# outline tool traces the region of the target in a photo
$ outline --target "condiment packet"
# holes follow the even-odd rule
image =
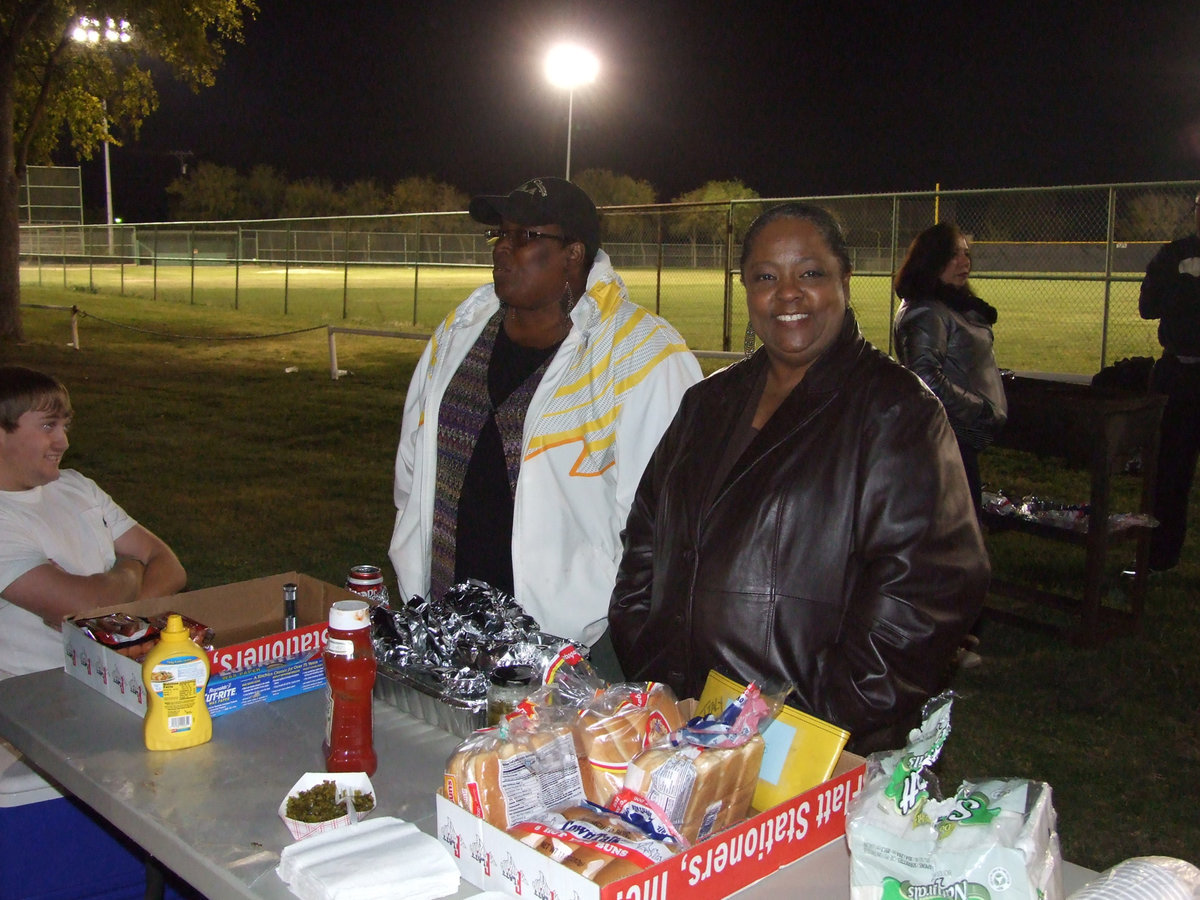
[[[356,813],[357,821],[362,819],[378,808],[378,798],[375,793],[368,775],[364,772],[329,773],[325,772],[310,772],[304,774],[289,791],[279,806],[278,813],[295,840],[301,840],[313,835],[335,830],[352,824],[350,813],[322,822],[305,822],[290,818],[286,815],[288,799],[327,781],[334,781],[339,797],[348,792],[351,798],[355,791],[373,795],[375,799],[375,806],[370,810]]]

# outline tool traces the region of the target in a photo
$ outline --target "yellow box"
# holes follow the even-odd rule
[[[848,732],[820,719],[785,705],[776,718],[763,733],[765,748],[759,779],[752,804],[755,810],[769,809],[829,779],[841,753],[850,736]],[[699,716],[710,714],[719,715],[729,703],[739,697],[746,687],[714,671],[710,671],[695,712]]]

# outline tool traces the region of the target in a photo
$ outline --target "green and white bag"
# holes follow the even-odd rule
[[[1021,779],[964,782],[952,798],[937,798],[936,780],[930,771],[949,735],[952,694],[946,693],[930,700],[923,712],[923,724],[911,732],[906,749],[873,754],[868,759],[864,788],[848,805],[846,829],[851,858],[851,900],[1062,900],[1061,857],[1049,784]]]

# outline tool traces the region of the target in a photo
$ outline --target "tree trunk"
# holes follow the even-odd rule
[[[20,304],[19,241],[18,181],[13,167],[7,167],[3,172],[0,187],[0,341],[24,341]]]
[[[14,86],[15,82],[14,61],[8,54],[0,54],[0,341],[24,341],[20,304],[20,279],[19,180],[14,143]]]

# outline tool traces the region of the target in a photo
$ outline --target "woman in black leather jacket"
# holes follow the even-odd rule
[[[609,612],[613,641],[627,678],[665,681],[681,696],[698,696],[710,668],[741,681],[793,686],[788,703],[852,732],[850,747],[860,752],[901,745],[924,700],[937,690],[954,650],[981,607],[990,570],[953,436],[940,403],[912,375],[865,341],[849,306],[850,258],[838,224],[821,208],[791,204],[764,212],[747,233],[741,265],[751,324],[764,346],[752,356],[691,387],[651,460],[634,499],[624,536],[625,550]]]
[[[997,319],[997,310],[974,294],[968,282],[972,261],[967,239],[954,224],[940,223],[922,232],[913,242],[895,281],[896,295],[903,299],[893,324],[897,359],[920,377],[941,400],[956,436],[977,511],[981,504],[981,482],[978,454],[995,439],[1007,418],[1006,396],[993,353],[993,325]]]

